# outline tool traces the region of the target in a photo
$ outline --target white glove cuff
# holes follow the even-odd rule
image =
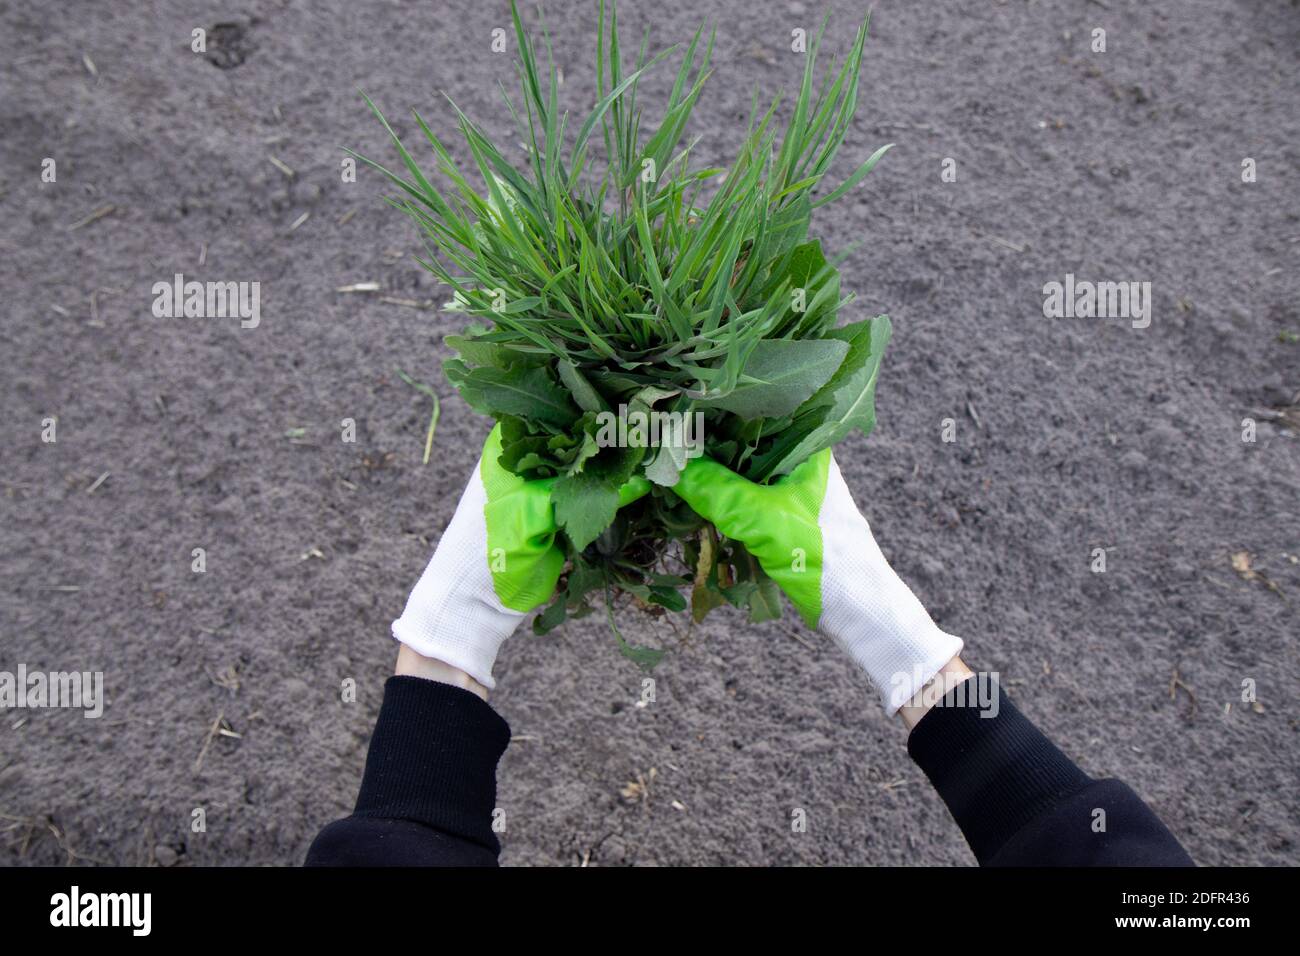
[[[833,458],[819,519],[823,540],[822,613],[818,628],[836,640],[866,672],[880,694],[886,712],[893,715],[961,651],[964,641],[939,629],[919,601],[889,565],[853,499]]]
[[[495,687],[491,672],[500,646],[526,615],[504,607],[496,595],[488,563],[487,534],[484,510],[486,494],[477,465],[450,523],[445,530],[433,556],[410,595],[401,617],[392,624],[392,636],[418,653],[459,668],[488,689]]]

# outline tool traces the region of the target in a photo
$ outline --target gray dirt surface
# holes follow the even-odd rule
[[[441,379],[442,338],[460,318],[389,301],[447,298],[410,257],[419,242],[371,172],[343,183],[341,146],[397,162],[356,92],[365,89],[410,134],[414,106],[455,143],[444,91],[497,137],[510,132],[495,84],[513,85],[513,55],[491,53],[492,29],[510,24],[504,2],[73,2],[54,8],[22,0],[0,6],[0,318],[7,364],[0,386],[0,668],[103,670],[109,706],[99,721],[65,709],[0,713],[0,862],[299,864],[319,827],[350,810],[394,647],[387,632],[450,516],[488,428]],[[861,243],[843,266],[851,318],[889,312],[896,328],[879,385],[877,431],[845,442],[837,457],[886,554],[976,666],[997,671],[1019,706],[1090,774],[1120,776],[1146,798],[1201,865],[1298,863],[1297,610],[1300,594],[1299,317],[1300,7],[1284,0],[928,3],[876,3],[857,121],[840,157],[844,173],[884,141],[899,144],[853,195],[813,220],[828,249]],[[525,628],[503,648],[492,700],[517,735],[499,770],[505,864],[973,864],[969,850],[864,679],[830,643],[787,619],[755,628],[722,610],[680,647],[665,625],[629,617],[629,633],[674,647],[656,673],[656,702],[639,708],[642,680],[595,618],[538,639]],[[696,118],[700,163],[732,157],[754,92],[794,88],[803,59],[790,51],[791,29],[816,27],[819,4],[717,2],[623,6],[627,42],[649,26],[655,47],[686,39],[706,14],[719,25],[716,73]],[[262,323],[153,317],[151,286],[174,275],[262,283]],[[1043,318],[1043,285],[1066,277],[1151,282],[1153,322]],[[594,3],[545,4],[570,108],[593,101]],[[420,466],[429,401],[396,378],[397,367],[438,388],[443,409],[432,461]],[[836,3],[829,47],[842,51],[862,8]],[[663,70],[641,92],[661,101],[672,75]],[[381,293],[337,294],[338,286],[369,280]],[[209,29],[208,54],[190,51],[193,28]],[[58,416],[57,443],[41,442],[44,417]],[[43,158],[57,160],[57,182],[41,183]],[[790,832],[793,809],[807,811],[808,832]],[[356,444],[340,441],[342,419],[357,421]],[[206,549],[207,573],[190,571],[195,547]],[[1106,53],[1090,50],[1095,27],[1107,30]],[[339,700],[346,678],[357,681],[357,703]],[[940,181],[944,158],[956,160],[957,181]],[[1245,157],[1257,161],[1257,182],[1241,181]],[[1106,549],[1106,573],[1092,573],[1094,548]],[[1244,551],[1256,576],[1233,570]]]

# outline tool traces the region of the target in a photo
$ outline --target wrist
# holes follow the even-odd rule
[[[486,701],[489,690],[482,684],[463,670],[443,661],[422,655],[403,643],[400,647],[394,674],[401,676],[411,676],[453,685],[469,691]]]
[[[957,685],[974,676],[974,672],[958,656],[954,656],[905,704],[897,712],[910,732],[925,715]]]

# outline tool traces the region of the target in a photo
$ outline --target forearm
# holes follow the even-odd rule
[[[484,702],[485,690],[400,673],[389,680],[369,749],[362,784],[353,815],[327,826],[315,840],[305,860],[308,866],[443,865],[495,865],[500,846],[492,829],[496,766],[510,739],[509,725]]]
[[[935,680],[949,680],[949,689],[942,698],[912,702],[899,713],[911,729],[907,748],[944,800],[981,866],[1191,866],[1191,859],[1170,832],[1134,792],[1118,780],[1092,780],[1035,727],[994,683],[969,681],[976,676],[957,658]]]

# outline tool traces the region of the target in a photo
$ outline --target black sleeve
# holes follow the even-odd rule
[[[493,866],[501,848],[491,825],[495,803],[497,762],[511,739],[509,726],[490,706],[473,693],[451,685],[409,676],[396,676],[388,679],[376,727],[371,739],[359,795],[353,815],[328,825],[315,839],[306,858],[306,866]]]
[[[914,727],[907,749],[941,795],[981,866],[1193,866],[1193,861],[1161,821],[1131,789],[1117,780],[1095,780],[1087,776],[1026,718],[997,687],[997,708],[978,705],[977,695],[964,689],[974,678],[957,686]]]

